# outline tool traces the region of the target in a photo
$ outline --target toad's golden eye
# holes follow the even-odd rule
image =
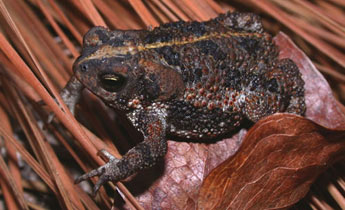
[[[125,85],[127,80],[124,76],[117,74],[112,73],[108,73],[106,74],[102,74],[99,76],[102,87],[106,90],[110,92],[117,92],[121,90]]]

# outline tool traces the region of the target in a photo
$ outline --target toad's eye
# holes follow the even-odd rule
[[[102,87],[106,90],[110,92],[117,92],[121,90],[125,85],[127,80],[124,76],[118,74],[110,73],[106,73],[108,74],[103,74],[99,76]]]

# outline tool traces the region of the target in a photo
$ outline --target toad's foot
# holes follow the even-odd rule
[[[118,159],[105,150],[103,149],[99,151],[99,155],[102,155],[108,159],[108,162],[104,165],[85,174],[77,178],[75,181],[76,184],[91,178],[95,176],[99,176],[99,179],[95,185],[93,189],[92,196],[95,196],[100,187],[106,182],[109,181],[117,181],[124,177],[120,174],[120,171],[117,164],[121,161]]]

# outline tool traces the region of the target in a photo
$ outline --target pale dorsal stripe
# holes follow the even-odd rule
[[[159,48],[167,46],[179,45],[183,45],[197,42],[213,38],[232,37],[250,37],[254,36],[258,38],[262,37],[264,34],[259,33],[239,32],[232,32],[230,31],[226,33],[212,33],[208,34],[198,37],[190,38],[186,38],[186,40],[172,40],[168,42],[160,42],[154,43],[135,46],[134,45],[124,46],[120,46],[116,47],[108,45],[101,46],[97,51],[91,54],[80,61],[79,64],[87,60],[96,59],[108,58],[113,57],[122,57],[128,54],[133,55],[139,52],[151,49]]]

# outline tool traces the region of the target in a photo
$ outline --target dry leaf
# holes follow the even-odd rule
[[[308,191],[310,186],[317,176],[336,160],[344,157],[345,143],[343,139],[345,135],[345,131],[336,131],[320,126],[305,118],[288,114],[275,114],[262,120],[249,130],[243,142],[243,144],[235,156],[227,160],[214,170],[210,174],[205,180],[201,189],[198,205],[199,209],[272,209],[285,208],[290,206],[305,196]]]

